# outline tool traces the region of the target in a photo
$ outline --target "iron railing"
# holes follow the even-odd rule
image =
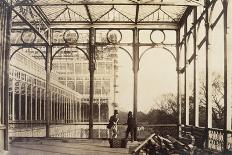
[[[50,133],[50,137],[57,138],[88,138],[89,132],[89,124],[84,122],[79,122],[77,123],[59,123],[51,124],[49,129]],[[11,138],[18,137],[45,137],[46,135],[46,123],[44,122],[16,122],[14,123],[10,123],[9,126],[9,137],[13,137]],[[145,139],[152,134],[155,133],[159,135],[166,135],[168,134],[176,138],[178,134],[178,130],[177,125],[173,124],[161,125],[163,124],[159,124],[157,125],[138,125],[137,130],[137,138],[142,140]],[[111,137],[111,131],[106,128],[107,123],[94,123],[93,130],[93,138],[97,138],[106,139]],[[118,138],[125,138],[125,134],[127,126],[128,125],[119,124],[117,127]]]
[[[204,127],[186,126],[182,126],[182,133],[185,134],[185,132],[190,132],[195,138],[195,145],[201,148],[205,148],[213,151],[222,152],[224,149],[224,134],[227,134],[227,150],[231,150],[232,148],[232,131],[225,131],[222,129],[215,128],[211,128],[205,129]]]

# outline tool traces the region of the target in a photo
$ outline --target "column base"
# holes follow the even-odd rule
[[[5,126],[4,125],[0,125],[0,152],[3,151],[4,151],[4,140],[5,142],[4,138],[4,134]]]

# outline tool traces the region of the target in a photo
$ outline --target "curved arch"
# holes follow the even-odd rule
[[[109,117],[109,108],[107,103],[101,103],[100,107],[101,111],[101,115],[100,118],[101,116],[101,121],[102,121],[105,122],[103,121],[107,122]]]
[[[45,56],[40,49],[39,49],[35,47],[20,47],[14,51],[10,56],[10,61],[11,59],[14,55],[16,53],[20,50],[24,48],[32,48],[38,51],[39,52],[40,52],[46,62],[46,57]]]
[[[93,121],[95,122],[99,122],[99,116],[100,118],[99,113],[100,108],[99,110],[99,104],[95,102],[93,104]]]
[[[140,55],[139,59],[139,63],[141,59],[145,54],[146,53],[151,49],[156,48],[152,46],[148,48]],[[174,59],[176,63],[176,58],[174,54],[173,54],[171,50],[165,47],[160,48],[166,50],[170,55],[171,53],[171,55]]]
[[[56,51],[52,57],[51,62],[52,63],[54,59],[54,58],[56,55],[57,54],[63,49],[66,48],[71,48],[69,47],[64,46],[62,47]],[[73,47],[79,50],[85,55],[88,60],[89,60],[89,57],[87,53],[82,49],[77,46],[75,47]]]
[[[124,48],[120,46],[119,45],[119,49],[122,49],[123,50],[128,54],[132,61],[133,61],[133,57],[132,56],[129,52],[129,51]]]

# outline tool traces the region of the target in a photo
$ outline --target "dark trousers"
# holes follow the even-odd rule
[[[135,129],[131,128],[128,127],[126,131],[126,140],[128,137],[130,132],[131,136],[131,141],[134,141],[134,130]]]

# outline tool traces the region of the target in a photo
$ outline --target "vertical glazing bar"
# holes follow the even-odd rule
[[[65,97],[65,120],[66,124],[68,120],[68,104],[67,97]]]
[[[76,104],[74,96],[73,98],[73,122],[75,122],[76,118]]]
[[[55,100],[56,102],[55,97],[55,92],[53,91],[51,95],[51,122],[55,121],[54,120],[55,110]]]
[[[81,109],[82,114],[81,112],[82,117],[80,118],[82,118],[81,122],[84,122],[85,118],[85,114],[84,116],[85,112],[85,103],[83,103],[82,106],[82,111]]]
[[[58,116],[59,120],[58,118],[59,122],[63,119],[62,118],[61,115],[62,117],[62,94],[60,94],[59,97],[59,111]],[[59,93],[60,93],[60,92],[59,91]]]
[[[67,116],[67,108],[66,99],[66,95],[64,98],[64,118],[66,124]]]
[[[11,102],[12,108],[11,106],[12,110],[12,121],[16,120],[15,119],[15,93],[16,95],[15,90],[15,86],[16,84],[14,76],[12,79],[12,101],[11,99],[12,104]]]
[[[135,124],[134,138],[136,141],[137,137],[137,100],[138,84],[138,79],[139,63],[139,32],[137,28],[134,28],[133,35],[133,65],[134,81],[134,88],[133,92],[134,90],[133,97],[133,112]]]
[[[53,121],[56,121],[57,119],[57,94],[55,91],[54,98],[54,105],[52,106],[54,106],[53,110],[54,108],[53,113],[54,113],[53,116]]]
[[[67,98],[67,121],[69,124],[70,116],[70,110],[69,112],[70,109],[69,107],[70,105],[69,101],[70,102],[68,95]]]
[[[64,115],[63,113],[64,122],[66,122],[66,97],[64,95],[64,100],[63,107]]]
[[[69,96],[69,107],[68,105],[69,109],[69,113],[68,111],[69,115],[69,122],[70,122],[72,118],[72,114],[71,107],[72,107],[71,100],[71,96]]]
[[[78,121],[81,122],[82,118],[81,117],[82,112],[81,109],[81,102],[80,100],[79,105],[78,117]]]
[[[60,123],[60,120],[61,120],[61,114],[62,114],[62,95],[61,94],[59,95],[59,112],[58,112],[58,118],[60,118],[58,119]],[[59,92],[60,93],[60,92]]]
[[[30,90],[30,120],[33,120],[33,86],[32,81],[30,87],[31,87]]]
[[[63,95],[61,95],[61,99],[60,108],[60,115],[59,113],[60,117],[60,120],[63,121],[63,113],[64,115],[63,106]]]
[[[72,118],[73,119],[71,119],[73,123],[75,117],[74,116],[74,101],[72,96],[71,103],[71,112],[72,116],[71,114]]]
[[[18,111],[19,109],[18,114],[18,120],[21,120],[22,118],[21,114],[21,110],[22,102],[21,104],[22,100],[22,83],[19,83],[19,100],[18,105],[19,103],[18,107]]]
[[[76,119],[75,119],[77,123],[79,121],[78,116],[78,107],[79,105],[77,97],[76,100],[75,98],[76,102],[75,105],[76,103],[75,114]]]
[[[79,106],[78,97],[76,100],[76,122],[79,122],[79,108],[78,110]]]
[[[40,122],[42,119],[41,119],[42,105],[42,101],[41,103],[42,99],[42,95],[41,92],[42,94],[41,88],[40,86],[39,93],[40,91],[39,102],[39,108],[40,106],[39,110],[40,108],[39,113],[39,118]]]
[[[66,99],[64,95],[63,97],[63,119],[65,123],[66,121]]]
[[[51,99],[50,108],[50,115],[51,113],[50,118],[52,122],[53,119],[53,115],[54,115],[53,110],[54,106],[53,103],[53,94],[54,94],[51,90],[51,96],[50,101]]]
[[[71,109],[72,115],[72,119],[71,119],[73,123],[75,117],[74,116],[74,101],[72,97],[71,102]]]
[[[58,122],[59,118],[59,96],[57,91],[56,98],[57,98],[56,103],[56,110],[55,121]]]
[[[69,97],[67,97],[67,122],[69,123],[70,118],[69,120],[70,113],[69,110],[70,103],[69,102]]]
[[[63,105],[63,97],[61,93],[60,97],[60,101],[59,108],[60,106],[59,115],[59,119],[60,121],[64,119],[62,117],[63,113],[63,107],[62,109]]]
[[[63,107],[63,101],[64,103],[63,99],[63,95],[61,95],[61,99],[60,108],[60,120],[63,121],[63,116],[64,112]]]
[[[43,90],[44,93],[43,97],[44,101],[43,99],[44,102],[43,107],[43,120],[46,120],[46,113],[45,115],[46,111],[46,90]]]
[[[69,120],[69,99],[67,95],[66,104],[66,108],[67,120],[66,118],[68,124]]]
[[[69,100],[68,105],[68,119],[70,123],[71,117],[71,100],[69,96],[68,102]]]
[[[64,110],[64,117],[63,115],[64,119],[65,124],[67,119],[66,116],[66,97],[64,95],[64,102],[63,106]]]
[[[70,97],[69,110],[70,116],[69,117],[70,123],[72,120],[72,105],[73,107],[72,103],[72,99],[70,95]]]
[[[72,113],[71,109],[72,105],[71,100],[71,96],[69,96],[69,101],[68,108],[69,112],[68,110],[69,115],[68,120],[69,118],[69,124],[72,118]]]
[[[98,122],[101,122],[101,110],[100,106],[101,108],[100,97],[98,100],[98,110],[99,108],[98,113]]]
[[[58,105],[59,99],[58,92],[56,92],[56,102],[55,106],[56,104],[55,109],[55,118],[54,119],[57,123],[58,119],[58,114],[59,106],[58,108],[59,103]]]
[[[25,116],[25,120],[27,120],[27,107],[28,109],[27,105],[28,93],[27,89],[28,91],[28,84],[26,81],[25,86],[25,108],[24,112]]]
[[[59,107],[59,98],[60,100],[59,90],[57,93],[57,97],[56,110],[56,122],[58,122],[59,118],[59,112],[60,114]]]
[[[72,108],[73,116],[72,122],[76,121],[75,120],[75,100],[73,96],[73,101],[72,106],[73,104]]]
[[[37,87],[38,89],[37,84],[36,82],[35,91],[35,120],[39,119],[37,118],[37,114],[38,106],[37,108],[38,105],[38,101],[37,103],[38,97],[38,91]]]
[[[57,107],[58,103],[57,105],[58,98],[58,95],[56,91],[54,98],[54,121],[57,121],[57,117],[58,105]]]

